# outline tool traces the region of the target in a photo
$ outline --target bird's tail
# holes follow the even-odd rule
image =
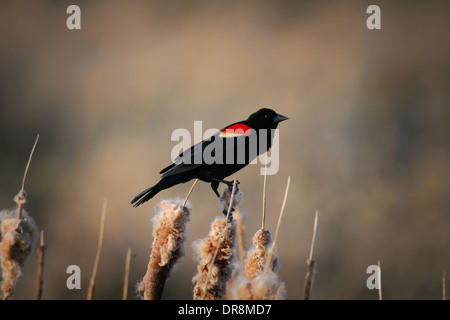
[[[154,186],[147,189],[138,194],[131,202],[135,208],[136,207],[146,202],[151,199],[158,193],[163,190],[168,188],[178,183],[176,177],[172,176],[168,177],[166,177],[162,179],[155,185]]]
[[[160,190],[159,190],[155,188],[157,185],[154,186],[149,188],[143,191],[136,196],[131,202],[132,205],[133,203],[133,207],[136,207],[146,202],[155,196]]]

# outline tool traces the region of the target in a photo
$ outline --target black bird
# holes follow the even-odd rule
[[[273,135],[273,129],[277,128],[277,123],[289,119],[268,108],[263,108],[250,115],[247,120],[234,123],[222,129],[211,137],[200,142],[180,154],[171,165],[160,171],[161,179],[157,184],[141,192],[130,202],[136,207],[152,198],[159,192],[180,183],[184,183],[196,178],[206,182],[211,183],[211,187],[217,196],[221,196],[217,190],[220,182],[225,183],[230,186],[232,182],[224,181],[225,178],[241,169],[251,162],[259,155],[268,151],[272,145]]]

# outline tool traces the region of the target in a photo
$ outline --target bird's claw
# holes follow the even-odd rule
[[[233,214],[232,214],[235,210],[232,206],[229,217],[228,218],[228,222],[231,222],[233,219]],[[228,210],[223,209],[223,213],[225,216],[226,217],[228,213]]]
[[[232,189],[234,185],[234,181],[230,181],[225,183],[227,184],[227,185],[229,189]],[[240,183],[237,179],[236,182],[236,188]]]

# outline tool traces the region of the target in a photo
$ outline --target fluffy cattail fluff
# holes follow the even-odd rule
[[[277,256],[274,252],[266,271],[267,260],[269,251],[271,249],[272,239],[270,232],[268,230],[260,229],[255,234],[252,240],[254,245],[247,254],[245,265],[244,273],[239,275],[233,282],[229,297],[232,299],[253,300],[272,300],[285,299],[286,295],[285,285],[276,273],[279,265]]]
[[[1,235],[0,250],[0,256],[2,271],[2,277],[1,288],[3,293],[2,298],[5,300],[13,295],[16,282],[22,273],[22,269],[34,249],[39,237],[39,231],[34,221],[25,210],[21,209],[21,218],[17,218],[17,210],[4,210],[0,212]]]
[[[245,275],[241,274],[235,279],[229,295],[230,299],[237,300],[281,300],[286,299],[286,290],[284,282],[279,277],[277,273],[269,269],[269,270],[261,272],[254,278],[250,280]]]
[[[280,279],[277,273],[271,270],[266,271],[268,272],[262,272],[250,282],[248,286],[243,291],[250,295],[245,299],[260,300],[282,300],[286,299],[286,290],[284,282]]]
[[[151,255],[146,274],[138,287],[140,292],[142,292],[144,300],[157,300],[161,299],[166,280],[175,264],[184,254],[184,243],[186,240],[186,224],[190,219],[192,208],[188,202],[184,207],[180,205],[184,200],[178,199],[176,200],[163,200],[159,205],[159,209],[153,220],[153,234],[154,238]]]
[[[194,291],[194,299],[199,300],[203,299],[210,300],[216,300],[223,299],[226,293],[226,286],[227,282],[231,277],[233,269],[233,258],[235,254],[235,245],[237,234],[237,228],[236,219],[229,222],[222,217],[217,217],[212,223],[209,235],[205,238],[197,241],[193,244],[196,255],[199,262],[197,269],[197,275],[192,279],[195,284]],[[212,263],[218,246],[220,246],[213,264]]]
[[[247,257],[245,264],[245,269],[244,273],[246,277],[250,280],[254,279],[258,274],[262,272],[265,266],[267,259],[267,254],[270,248],[272,241],[271,233],[267,230],[259,229],[255,234],[252,240],[253,244],[253,248],[248,252]],[[278,260],[276,256],[274,256],[271,262],[271,268],[274,272],[278,266]]]

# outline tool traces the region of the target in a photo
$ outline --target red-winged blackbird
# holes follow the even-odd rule
[[[226,177],[238,171],[254,160],[257,156],[269,150],[272,144],[274,130],[279,122],[289,119],[270,109],[264,108],[250,115],[247,120],[234,123],[222,129],[211,137],[200,142],[183,152],[176,158],[175,162],[161,171],[162,176],[160,182],[138,194],[131,202],[136,207],[152,198],[159,192],[180,183],[184,183],[196,178],[210,183],[213,190],[218,197],[220,196],[217,190],[220,182],[232,185],[232,182],[224,181]]]

